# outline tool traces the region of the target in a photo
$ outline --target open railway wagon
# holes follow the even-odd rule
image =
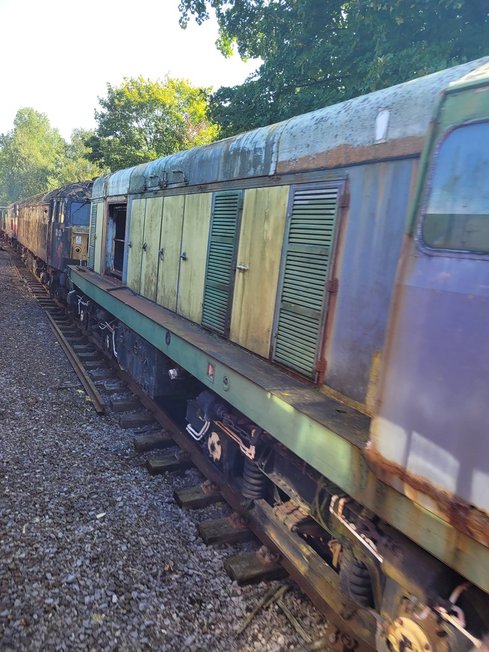
[[[272,518],[281,521],[288,536],[272,536],[285,561],[295,556],[317,602],[327,601],[356,636],[375,650],[464,652],[480,645],[489,628],[489,438],[489,339],[486,332],[489,314],[489,64],[486,58],[234,137],[106,176],[93,182],[88,268],[70,266],[71,301],[84,325],[153,398],[169,408],[185,403],[187,433],[227,481],[249,500],[249,515],[266,527]],[[325,562],[319,568],[311,550]]]
[[[8,207],[8,212],[15,221],[16,229],[10,238],[21,250],[27,265],[37,276],[51,288],[52,292],[62,298],[66,295],[66,266],[70,263],[80,264],[87,259],[91,190],[92,182],[81,182],[67,185],[52,191],[25,199]]]

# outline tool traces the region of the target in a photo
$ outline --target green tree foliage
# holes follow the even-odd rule
[[[264,63],[242,86],[220,88],[211,99],[211,116],[222,128],[223,135],[229,135],[248,129],[285,119],[294,115],[394,84],[489,54],[489,5],[486,0],[353,0],[349,1],[331,0],[180,0],[181,23],[184,27],[193,15],[199,23],[208,18],[210,10],[216,12],[221,32],[219,47],[227,55],[234,44],[242,58],[257,57]]]
[[[91,160],[97,161],[113,170],[132,166],[194,146],[208,143],[216,139],[218,132],[217,126],[211,123],[207,115],[208,101],[208,90],[193,87],[185,80],[168,78],[163,82],[155,82],[140,78],[126,78],[118,88],[107,83],[107,96],[99,99],[101,110],[94,112],[98,124],[95,134],[88,142],[92,149]]]
[[[88,143],[95,133],[89,130],[75,129],[72,133],[70,142],[65,144],[64,155],[60,160],[55,176],[50,178],[50,183],[52,187],[56,187],[77,181],[88,180],[93,179],[109,171],[97,163],[90,160],[92,152],[91,148]]]
[[[64,142],[58,131],[51,128],[47,116],[30,108],[23,108],[18,111],[15,118],[13,130],[1,136],[0,145],[0,194],[2,203],[8,203],[49,189],[50,181],[64,153]]]
[[[52,128],[46,115],[31,108],[22,108],[17,112],[12,130],[6,134],[0,135],[0,204],[8,204],[22,198],[41,193],[68,183],[92,178],[100,173],[100,168],[87,160],[86,156],[89,150],[83,142],[87,135],[82,132],[75,132],[71,143],[67,144],[56,129]]]

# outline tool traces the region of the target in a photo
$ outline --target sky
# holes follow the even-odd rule
[[[74,128],[95,128],[94,111],[99,106],[97,98],[106,95],[106,84],[118,85],[124,77],[142,76],[153,80],[162,79],[167,75],[186,79],[195,86],[211,87],[215,90],[221,86],[241,84],[260,62],[242,62],[237,55],[231,59],[224,58],[216,49],[217,25],[214,19],[199,26],[192,20],[185,31],[179,27],[178,0],[84,0],[78,3],[71,0],[0,0],[0,25],[2,57],[0,64],[0,134],[11,130],[16,112],[20,107],[31,107],[48,115],[51,124],[68,140]]]

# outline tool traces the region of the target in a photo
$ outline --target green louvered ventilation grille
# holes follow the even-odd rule
[[[234,271],[241,201],[241,191],[217,193],[214,199],[204,293],[202,324],[211,329],[223,335],[227,335],[234,280]]]
[[[95,258],[95,237],[96,231],[97,209],[97,204],[93,203],[91,204],[90,223],[89,236],[88,259],[88,266],[91,270],[94,268]]]
[[[289,227],[274,353],[274,360],[314,379],[316,372],[316,361],[321,331],[326,282],[328,278],[331,248],[333,244],[338,200],[338,188],[317,188],[313,189],[295,190]]]

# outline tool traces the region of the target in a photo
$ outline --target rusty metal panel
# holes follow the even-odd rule
[[[489,513],[489,441],[486,435],[489,422],[488,384],[489,374],[489,340],[487,336],[487,318],[489,314],[488,261],[439,256],[421,256],[413,250],[409,257],[399,290],[398,309],[394,321],[381,397],[381,409],[373,428],[373,444],[382,457],[397,466],[414,479],[425,479],[435,488]]]
[[[278,167],[278,172],[306,170],[324,167],[336,167],[362,161],[415,154],[420,152],[439,94],[453,81],[488,62],[489,57],[481,59],[423,77],[293,118],[287,122],[280,139]]]
[[[160,258],[158,272],[156,302],[172,311],[176,311],[181,248],[181,242],[185,205],[185,195],[176,195],[164,198],[160,240],[159,245]]]
[[[44,196],[37,196],[34,198],[25,200],[19,204],[18,225],[18,240],[21,244],[35,255],[43,260],[47,260],[48,256],[47,246],[49,211],[49,203]]]
[[[281,123],[253,130],[237,136],[165,157],[103,177],[94,183],[94,197],[134,194],[174,187],[236,180],[277,174],[343,166],[362,161],[417,154],[421,151],[428,126],[439,94],[451,82],[460,78],[489,61],[487,57],[306,114]]]
[[[274,125],[254,130],[231,139],[221,141],[224,152],[213,152],[213,159],[217,153],[219,157],[218,174],[218,180],[223,181],[229,179],[234,179],[252,177],[267,176],[275,174],[278,154],[278,146],[282,131],[286,123],[279,123]],[[200,162],[195,161],[194,165],[196,174]],[[206,162],[206,157],[202,156],[202,164]]]
[[[343,177],[348,179],[347,188],[351,195],[349,209],[345,214],[344,226],[340,235],[335,274],[339,279],[339,290],[331,323],[328,327],[326,357],[327,363],[326,382],[329,386],[364,405],[366,400],[371,371],[383,348],[389,303],[398,259],[417,160],[410,159],[352,167],[340,170]],[[188,152],[136,167],[131,175],[131,187],[135,189],[135,183],[143,184],[147,178],[152,183],[163,176],[167,167],[183,167]]]
[[[134,168],[130,180],[129,191],[131,195],[139,194],[151,189],[160,190],[162,186],[162,181],[165,176],[165,170],[168,157],[163,157],[138,166]]]
[[[326,383],[336,390],[361,403],[365,402],[371,369],[377,353],[383,349],[391,295],[399,257],[417,160],[408,159],[354,167],[345,170],[350,194],[350,206],[343,220],[336,260],[335,276],[340,281],[334,312],[334,320],[328,330],[326,357],[327,362]]]
[[[384,481],[437,514],[450,524],[489,546],[488,522],[489,510],[489,441],[487,437],[489,406],[487,401],[489,372],[489,341],[487,337],[487,320],[489,313],[489,257],[483,253],[484,233],[476,240],[471,238],[458,250],[430,249],[422,239],[423,229],[419,219],[420,211],[426,210],[425,223],[432,203],[426,197],[426,184],[433,189],[431,199],[441,197],[435,186],[451,189],[458,197],[448,195],[438,202],[439,214],[450,220],[457,214],[471,219],[474,215],[468,188],[473,180],[472,194],[481,202],[476,214],[487,215],[487,193],[482,180],[487,167],[485,138],[475,139],[469,135],[474,125],[466,126],[467,134],[458,147],[458,162],[450,152],[449,177],[441,179],[436,175],[444,156],[434,147],[441,142],[448,143],[447,133],[456,134],[453,127],[469,121],[489,120],[488,80],[489,66],[453,86],[458,91],[447,95],[439,111],[438,129],[434,132],[418,192],[416,211],[417,232],[406,243],[389,329],[379,401],[379,410],[372,427],[371,461]],[[463,165],[464,145],[469,147],[471,163],[479,163],[474,168]],[[433,171],[429,169],[433,156],[437,163]],[[472,88],[482,83],[486,74],[484,88]]]
[[[207,145],[171,155],[132,169],[129,192],[133,194],[151,190],[159,190],[163,188],[227,181],[252,177],[269,176],[275,174],[278,151],[278,142],[285,123],[262,128],[231,138]]]

